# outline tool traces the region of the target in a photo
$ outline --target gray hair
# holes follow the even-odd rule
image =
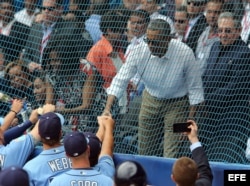
[[[149,30],[156,31],[160,31],[162,36],[170,36],[171,30],[170,26],[168,22],[162,19],[155,19],[151,21],[150,22],[147,28]]]
[[[240,20],[236,18],[234,14],[230,12],[225,12],[221,13],[218,19],[218,24],[221,20],[222,19],[232,19],[234,23],[234,27],[237,28],[241,28],[241,21]]]

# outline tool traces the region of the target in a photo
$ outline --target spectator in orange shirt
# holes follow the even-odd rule
[[[122,16],[115,11],[110,11],[101,17],[100,28],[103,34],[101,38],[90,50],[87,56],[87,60],[93,64],[97,69],[103,79],[104,82],[103,87],[105,91],[111,84],[112,80],[119,70],[124,62],[124,55],[123,51],[121,47],[121,37],[124,32],[126,28],[126,24],[124,16]],[[126,92],[124,92],[123,98],[119,100],[119,107],[126,106]],[[116,108],[116,114],[118,111]],[[106,94],[106,92],[103,93]],[[115,115],[117,115],[113,113]]]

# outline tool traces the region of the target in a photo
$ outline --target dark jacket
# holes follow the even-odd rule
[[[250,87],[249,80],[250,82],[250,67],[249,69],[250,50],[246,44],[239,38],[230,46],[225,47],[227,48],[222,47],[219,41],[214,44],[211,49],[210,55],[207,61],[207,68],[204,74],[203,78],[205,98],[210,107],[218,105],[223,105],[223,107],[231,106],[237,104],[242,104],[242,101],[246,101],[249,99]]]
[[[200,36],[207,26],[208,26],[206,20],[205,16],[202,14],[195,24],[193,26],[190,32],[186,41],[184,42],[193,50],[194,54],[198,43],[198,40]]]
[[[57,23],[55,25],[53,29],[47,44],[44,50],[44,52],[46,48],[50,46],[50,44],[54,41],[60,40],[65,37],[75,42],[73,43],[78,46],[79,50],[86,54],[92,45],[89,41],[85,41],[87,40],[81,35],[73,22],[65,21],[63,19],[59,19]],[[24,61],[28,64],[32,62],[40,63],[40,48],[43,36],[43,31],[42,24],[33,24],[31,31],[29,35],[28,40],[26,44],[24,57]]]
[[[7,63],[18,59],[20,53],[25,46],[28,36],[28,35],[30,31],[30,27],[27,26],[19,22],[15,21],[12,26],[11,29],[9,36],[7,36],[1,35],[1,43],[5,57],[5,61],[6,65]]]
[[[198,147],[192,151],[192,157],[195,162],[196,162],[198,169],[199,174],[199,178],[196,181],[195,186],[212,186],[212,182],[213,178],[212,172],[209,164],[208,159],[204,150],[203,147]]]

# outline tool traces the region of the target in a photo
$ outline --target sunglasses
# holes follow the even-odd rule
[[[41,8],[44,12],[47,8],[48,11],[53,11],[58,7],[52,6],[50,7],[41,7]]]
[[[204,4],[204,2],[200,1],[195,2],[193,1],[187,1],[187,4],[190,5],[191,5],[192,2],[193,6],[200,6]]]
[[[185,23],[186,20],[180,20],[174,19],[174,22],[177,23],[181,24]]]
[[[149,39],[145,36],[143,39],[144,42],[148,44],[150,44],[150,43],[155,46],[158,45],[159,45],[160,41],[158,40],[153,40]]]

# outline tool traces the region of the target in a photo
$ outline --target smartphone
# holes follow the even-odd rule
[[[185,122],[183,123],[174,123],[173,126],[173,131],[174,133],[189,132],[192,130],[187,127],[190,125],[191,125],[191,123]]]

